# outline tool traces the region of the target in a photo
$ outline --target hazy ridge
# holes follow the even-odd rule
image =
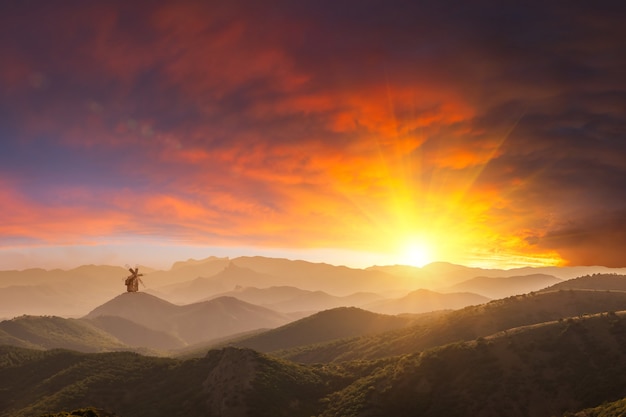
[[[448,281],[449,294],[425,288],[401,290],[416,269],[412,267],[376,267],[363,276],[360,270],[296,261],[249,258],[234,260],[212,258],[202,261],[177,263],[168,273],[152,271],[145,276],[155,284],[174,271],[184,271],[175,282],[155,288],[153,293],[122,293],[113,295],[81,318],[23,315],[0,323],[0,385],[0,416],[36,416],[81,408],[95,415],[142,416],[404,416],[546,416],[572,414],[582,417],[623,409],[626,388],[626,275],[596,272],[571,279],[525,271],[487,271],[439,263],[419,269],[419,282],[426,282],[426,271]],[[325,291],[284,284],[294,267],[311,268],[294,283],[311,286],[320,270],[329,275],[319,281]],[[176,294],[192,285],[197,302],[177,304],[152,294]],[[502,292],[510,282],[511,292],[532,291],[490,301],[476,290]],[[122,272],[115,268],[100,276],[98,267],[78,268],[94,276],[95,286],[111,283],[106,274]],[[404,275],[385,291],[373,292],[379,279]],[[412,314],[391,315],[375,312],[393,306],[395,314],[407,310]],[[50,276],[67,285],[65,272],[53,271]],[[49,282],[33,276],[29,284],[36,288]],[[366,291],[349,286],[362,276]],[[178,359],[159,357],[178,353],[185,355]],[[211,277],[192,276],[213,270]],[[330,279],[347,281],[329,284]]]
[[[301,261],[259,257],[222,258],[211,257],[201,260],[191,260],[175,263],[167,272],[141,267],[146,274],[143,279],[146,285],[142,290],[165,300],[179,304],[190,304],[212,298],[220,294],[229,295],[248,287],[266,290],[271,287],[292,287],[302,291],[301,295],[312,292],[317,293],[307,301],[295,295],[276,302],[270,302],[265,306],[284,312],[297,310],[299,304],[309,313],[348,304],[359,308],[377,300],[356,296],[364,293],[381,299],[396,299],[406,296],[411,292],[422,289],[438,292],[468,292],[492,298],[499,298],[539,290],[537,281],[530,276],[543,274],[562,280],[597,273],[626,273],[626,269],[612,269],[603,267],[523,268],[508,270],[472,268],[444,263],[434,263],[421,268],[406,266],[382,266],[360,269]],[[21,315],[54,315],[68,317],[81,317],[125,290],[123,283],[128,272],[124,267],[87,265],[69,270],[28,269],[19,271],[0,271],[0,318],[8,319]],[[472,282],[477,276],[494,278],[491,284]],[[494,279],[518,277],[516,287],[511,282]],[[328,294],[321,297],[319,291]],[[256,304],[259,302],[241,299]]]

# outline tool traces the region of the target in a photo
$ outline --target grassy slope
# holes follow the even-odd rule
[[[68,351],[31,351],[5,347],[0,350],[0,379],[2,386],[0,390],[0,415],[14,417],[40,415],[49,412],[89,406],[117,411],[122,415],[133,416],[164,415],[168,412],[175,414],[187,410],[186,403],[193,409],[203,401],[190,391],[191,387],[200,386],[206,372],[198,361],[179,362],[169,359],[146,357],[127,352],[119,353],[86,354]]]
[[[493,301],[483,305],[469,307],[449,313],[429,323],[369,336],[340,340],[318,345],[307,346],[278,353],[281,357],[304,363],[329,362],[363,359],[374,359],[416,352],[444,344],[483,337],[506,329],[585,314],[601,312],[626,310],[626,293],[601,291],[597,292],[571,290],[546,293],[536,293]]]
[[[599,406],[591,408],[586,409],[579,412],[573,413],[569,412],[565,413],[564,417],[621,417],[626,416],[626,398],[622,398],[622,399],[615,401],[603,404]]]
[[[235,415],[234,410],[250,416],[395,416],[525,416],[532,417],[562,415],[626,396],[626,316],[605,314],[558,321],[515,329],[475,341],[455,343],[418,353],[372,361],[358,361],[332,365],[306,366],[275,359],[251,350],[234,348],[212,351],[204,358],[186,360],[146,357],[130,353],[83,354],[69,351],[35,351],[11,347],[0,347],[0,416],[23,417],[91,406],[100,409],[113,410],[121,416],[179,416]]]
[[[253,351],[231,348],[211,352],[204,358],[184,360],[140,356],[130,352],[87,354],[60,350],[36,351],[6,346],[0,348],[0,417],[19,417],[34,416],[85,407],[112,410],[122,416],[186,416],[229,415],[229,410],[247,409],[252,416],[297,416],[307,417],[319,411],[319,399],[348,382],[344,376],[338,376],[318,368],[308,367],[270,358]]]
[[[124,343],[108,333],[82,320],[76,319],[68,319],[52,316],[22,316],[9,320],[0,322],[0,330],[11,337],[3,337],[3,343],[19,346],[46,349],[63,348],[86,352],[110,351],[128,348]]]
[[[558,283],[541,291],[553,291],[575,289],[604,290],[626,291],[626,275],[610,274],[596,274],[583,276]]]
[[[377,333],[405,327],[414,321],[409,317],[403,317],[391,316],[374,313],[353,307],[341,307],[320,312],[292,323],[231,343],[235,346],[251,348],[263,352],[267,352],[324,342],[335,339]]]
[[[452,344],[417,354],[403,356],[330,396],[327,409],[322,413],[322,417],[339,416],[436,416],[524,416],[533,417],[557,415],[623,397],[626,393],[626,318],[610,313],[582,319],[572,319],[535,326],[477,341]]]

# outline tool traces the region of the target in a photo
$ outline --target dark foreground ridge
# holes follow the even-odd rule
[[[14,347],[0,347],[0,417],[40,416],[89,406],[124,417],[163,416],[288,416],[292,417],[453,416],[562,416],[626,397],[626,314],[609,312],[521,327],[472,341],[450,344],[419,352],[376,360],[327,364],[303,365],[270,357],[252,350],[232,347],[209,351],[205,357],[185,360],[149,357],[129,352],[88,354],[62,350],[38,351]]]

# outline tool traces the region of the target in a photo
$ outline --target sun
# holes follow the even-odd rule
[[[400,256],[400,261],[402,264],[414,266],[418,267],[422,267],[427,264],[433,262],[431,251],[428,245],[421,241],[410,241],[405,243]]]

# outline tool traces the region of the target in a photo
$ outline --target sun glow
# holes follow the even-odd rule
[[[429,263],[433,262],[432,255],[432,251],[427,244],[421,241],[411,241],[406,243],[400,255],[400,263],[402,264],[414,266],[421,267]]]

